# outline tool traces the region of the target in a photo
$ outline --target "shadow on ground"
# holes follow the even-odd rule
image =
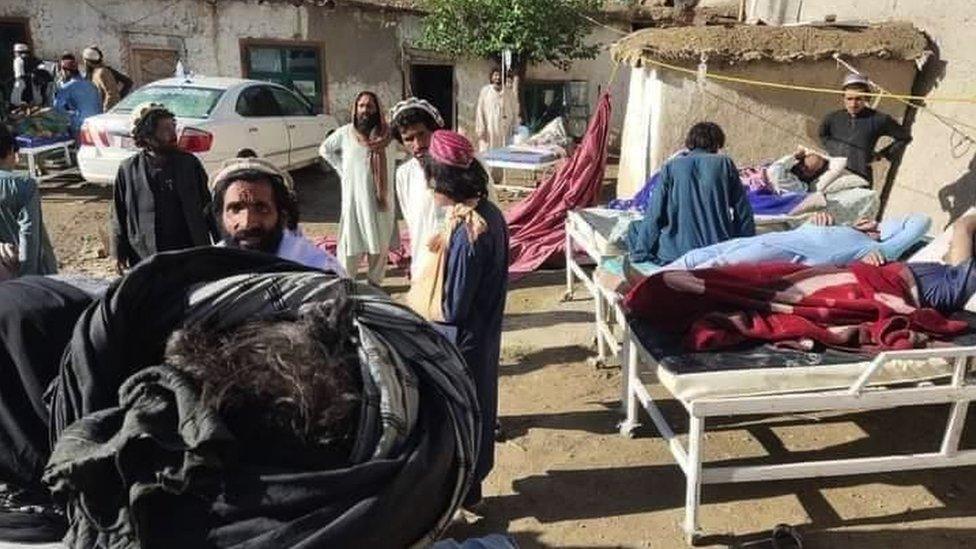
[[[799,527],[810,547],[916,547],[923,543],[936,547],[968,547],[976,530],[943,528],[847,530],[851,528],[895,526],[910,522],[973,516],[976,512],[975,466],[943,470],[928,470],[844,477],[705,486],[702,493],[703,505],[794,495],[811,520]],[[549,470],[512,481],[513,494],[487,498],[480,511],[487,518],[476,525],[455,526],[450,533],[454,536],[505,532],[512,521],[530,517],[543,524],[613,517],[682,509],[685,497],[685,477],[674,463],[601,468]],[[766,457],[707,461],[710,466],[745,465],[852,458],[881,454],[903,454],[934,451],[940,444],[948,406],[915,407],[908,422],[905,410],[886,410],[816,418],[789,416],[732,418],[714,421],[707,427],[710,433],[745,429],[766,450]],[[840,515],[823,493],[831,488],[853,488],[871,484],[925,488],[940,505],[911,508],[883,515],[846,518]],[[595,435],[613,435],[617,402],[603,402],[604,410],[506,416],[502,419],[507,435],[514,438],[525,436],[531,428],[583,431]],[[800,425],[839,423],[852,422],[867,435],[823,449],[791,452],[772,429]],[[768,537],[767,531],[725,535],[721,533],[704,538],[702,544],[735,546]],[[663,414],[673,421],[684,414],[681,405],[673,400],[661,401]],[[524,547],[542,547],[538,533],[530,532],[515,535]],[[962,448],[976,447],[976,430],[968,428],[962,438]],[[645,426],[637,432],[640,437],[658,436]],[[672,421],[679,433],[686,429],[686,422]],[[708,508],[703,511],[703,524],[708,524]]]
[[[568,346],[539,349],[525,354],[517,354],[513,356],[503,357],[502,362],[499,367],[499,376],[505,376],[522,375],[550,366],[580,362],[585,360],[592,355],[592,351],[582,346],[576,345],[568,345]]]

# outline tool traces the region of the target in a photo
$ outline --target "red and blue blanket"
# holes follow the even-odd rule
[[[629,291],[624,303],[630,314],[651,323],[656,329],[684,334],[684,346],[690,350],[703,351],[732,347],[749,341],[766,342],[801,349],[811,349],[819,345],[845,350],[871,352],[925,347],[937,340],[950,338],[968,330],[967,323],[947,318],[935,310],[920,306],[914,277],[904,264],[893,263],[878,267],[859,262],[845,267],[810,267],[794,264],[753,264],[687,271],[663,271],[649,277]]]

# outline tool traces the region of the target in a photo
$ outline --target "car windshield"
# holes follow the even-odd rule
[[[139,89],[126,97],[112,109],[113,113],[129,113],[140,104],[148,102],[161,103],[177,117],[184,118],[207,118],[224,91],[219,89],[195,87],[165,86],[148,86]]]

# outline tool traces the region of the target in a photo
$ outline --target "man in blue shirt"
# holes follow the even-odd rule
[[[85,118],[102,113],[102,105],[100,95],[96,87],[89,81],[81,77],[76,60],[72,54],[66,52],[60,59],[60,66],[64,79],[55,95],[54,108],[70,115],[72,135],[77,136]]]
[[[644,218],[631,224],[626,239],[630,262],[638,263],[649,261],[659,265],[667,264],[689,251],[735,238],[755,235],[753,213],[736,167],[729,157],[717,153],[725,144],[725,136],[718,124],[703,122],[694,125],[689,131],[685,145],[690,152],[685,156],[673,159],[662,168],[660,184],[653,191]]]
[[[664,268],[688,269],[714,267],[736,264],[768,262],[788,262],[809,265],[846,265],[858,259],[877,265],[899,259],[908,249],[925,235],[931,224],[931,219],[923,214],[914,214],[906,217],[887,220],[881,223],[871,220],[861,220],[853,226],[834,226],[832,215],[821,213],[813,217],[813,222],[789,231],[775,232],[744,238],[738,238],[691,251]]]

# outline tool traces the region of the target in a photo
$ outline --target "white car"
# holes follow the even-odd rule
[[[137,152],[130,133],[130,113],[137,106],[148,101],[163,103],[176,117],[179,148],[194,154],[201,160],[208,174],[213,175],[223,161],[248,151],[269,160],[281,169],[292,170],[318,162],[318,147],[328,134],[339,126],[333,116],[316,113],[312,106],[301,96],[278,84],[261,81],[234,78],[190,77],[159,80],[137,89],[106,113],[88,118],[81,129],[79,137],[78,164],[83,177],[88,181],[104,183],[114,182],[120,162]]]

